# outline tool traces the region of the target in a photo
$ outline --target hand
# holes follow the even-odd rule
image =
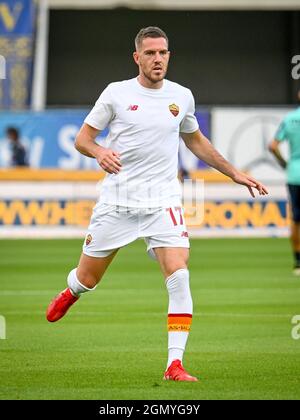
[[[96,157],[97,161],[102,169],[107,172],[111,174],[118,174],[122,166],[120,160],[120,154],[110,149],[104,148],[102,148],[101,153],[100,151]]]
[[[269,194],[265,186],[250,176],[247,175],[240,172],[237,172],[232,178],[233,181],[239,184],[244,185],[247,187],[252,197],[255,197],[253,190],[254,187],[259,193],[259,195],[265,195]]]

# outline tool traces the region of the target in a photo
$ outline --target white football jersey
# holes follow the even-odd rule
[[[198,123],[194,115],[195,109],[194,99],[190,90],[178,84],[164,79],[161,89],[151,89],[143,87],[136,78],[128,80],[109,84],[100,96],[94,107],[86,118],[85,123],[101,131],[109,126],[109,132],[106,142],[106,147],[120,153],[122,168],[118,174],[107,174],[101,186],[99,202],[126,207],[147,208],[181,206],[181,190],[177,176],[178,166],[179,132],[192,133],[198,129]]]

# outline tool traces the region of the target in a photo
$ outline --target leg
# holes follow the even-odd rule
[[[164,379],[183,381],[197,381],[197,379],[188,374],[184,369],[182,365],[183,356],[192,320],[193,305],[189,285],[189,272],[187,267],[189,255],[189,243],[188,234],[184,219],[184,213],[181,207],[172,207],[161,210],[162,211],[146,217],[141,221],[140,225],[143,232],[147,246],[147,250],[150,256],[155,256],[159,263],[166,282],[166,286],[169,296],[168,319],[168,359],[167,370],[164,375]]]
[[[291,236],[290,236],[294,257],[294,274],[296,275],[300,275],[300,222],[291,221]]]
[[[73,269],[69,274],[67,279],[68,287],[56,297],[54,299],[47,308],[47,320],[50,322],[54,322],[63,317],[70,307],[72,305],[78,300],[81,294],[95,289],[97,284],[101,279],[108,266],[118,251],[117,249],[108,255],[103,257],[92,257],[82,254],[79,263],[78,268]]]
[[[167,370],[165,374],[165,379],[192,381],[198,380],[185,372],[182,366],[182,361],[189,333],[192,320],[193,304],[189,284],[189,272],[187,268],[189,253],[189,248],[175,248],[168,247],[164,248],[154,248],[155,254],[165,278],[169,297],[168,320],[168,357]]]
[[[118,250],[115,250],[109,255],[105,257],[93,257],[86,255],[83,252],[80,258],[76,273],[77,277],[81,284],[91,289],[95,287],[99,283],[105,272],[108,267],[116,254]]]
[[[63,317],[72,304],[76,302],[83,293],[88,292],[95,289],[97,284],[101,279],[107,268],[116,254],[119,248],[133,241],[137,238],[138,227],[136,217],[126,213],[121,213],[113,206],[98,203],[95,207],[93,212],[87,234],[84,241],[82,254],[78,266],[69,273],[67,281],[68,287],[55,298],[48,307],[47,312],[47,320],[53,323]]]
[[[294,256],[294,272],[296,275],[300,275],[300,185],[294,185],[288,184],[290,199],[291,213],[292,211],[291,231],[290,236],[292,248]]]
[[[292,248],[295,253],[298,252],[299,254],[300,250],[300,222],[296,222],[292,221],[291,224],[291,238]]]
[[[74,269],[69,273],[67,282],[70,289],[73,295],[77,296],[81,294],[95,289],[118,250],[114,250],[113,252],[103,252],[104,257],[95,257],[89,256],[83,253],[81,255],[78,267]]]
[[[163,274],[165,278],[169,277],[171,274],[180,269],[187,269],[187,267],[189,256],[189,248],[165,247],[158,247],[153,249],[157,259],[159,263]]]

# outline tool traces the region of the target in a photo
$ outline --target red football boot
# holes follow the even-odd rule
[[[49,322],[53,322],[57,321],[64,316],[72,304],[74,304],[79,298],[79,296],[73,296],[69,288],[67,288],[54,298],[50,304],[47,309],[46,315],[47,319]]]
[[[165,373],[163,378],[164,380],[183,381],[198,381],[198,379],[188,374],[183,367],[181,362],[178,358],[171,363],[171,364]]]

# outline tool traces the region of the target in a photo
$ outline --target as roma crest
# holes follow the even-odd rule
[[[169,104],[169,109],[172,114],[176,117],[179,113],[179,107],[175,104],[171,104],[170,106]]]
[[[89,245],[92,240],[92,238],[91,234],[88,234],[86,238],[86,242],[85,240],[86,245]]]

